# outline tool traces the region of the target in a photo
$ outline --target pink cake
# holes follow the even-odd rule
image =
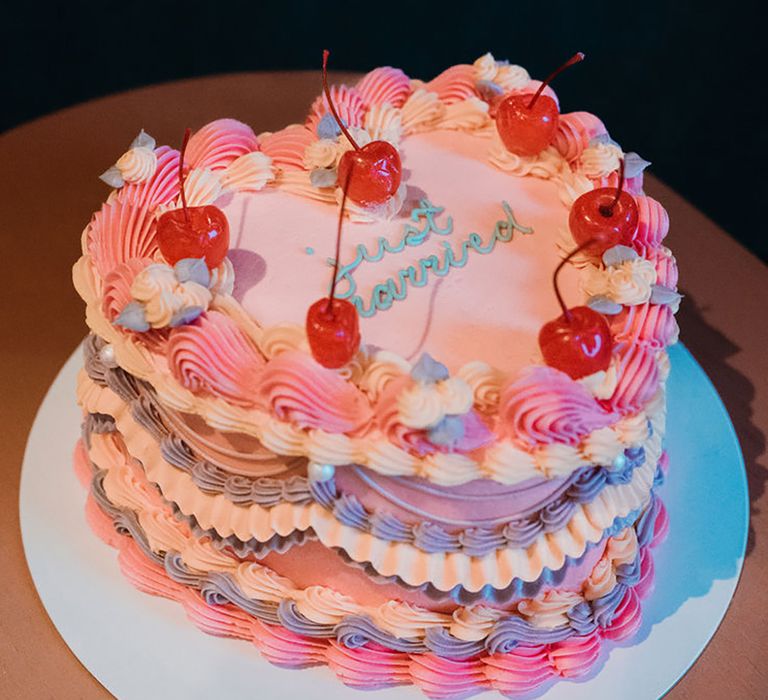
[[[83,254],[72,273],[91,327],[77,393],[86,418],[75,456],[77,473],[90,490],[86,514],[96,533],[118,550],[121,570],[140,589],[182,603],[193,623],[207,633],[250,640],[271,663],[293,667],[325,665],[345,684],[362,688],[414,683],[431,697],[465,696],[489,688],[511,696],[593,671],[604,646],[635,634],[653,577],[651,551],[668,526],[656,489],[667,471],[663,446],[668,346],[676,341],[677,271],[674,256],[662,244],[669,225],[664,207],[641,191],[645,161],[612,141],[599,118],[585,112],[562,112],[549,146],[529,157],[508,151],[495,124],[501,97],[533,94],[540,85],[524,69],[485,55],[471,65],[455,65],[427,83],[392,68],[376,68],[354,86],[334,86],[330,92],[341,118],[360,145],[381,139],[398,148],[404,173],[397,191],[375,207],[347,201],[335,294],[356,308],[363,343],[348,363],[335,370],[322,365],[311,352],[304,323],[309,305],[328,294],[342,194],[337,166],[350,145],[319,96],[303,123],[258,136],[245,124],[223,118],[194,131],[183,159],[187,207],[218,206],[229,222],[228,256],[216,266],[203,259],[166,260],[158,238],[158,217],[181,207],[178,152],[143,133],[102,177],[114,188],[83,233]],[[560,289],[569,306],[587,305],[608,323],[610,348],[604,368],[581,377],[545,362],[538,340],[541,327],[561,313],[551,282],[559,261],[576,247],[568,217],[576,199],[600,187],[619,188],[619,167],[639,218],[629,237],[596,256],[587,249],[570,260],[560,276]]]

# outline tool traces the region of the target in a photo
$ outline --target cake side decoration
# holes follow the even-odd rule
[[[157,221],[157,232],[159,249],[167,261],[174,265],[180,260],[190,258],[203,258],[210,269],[218,267],[222,262],[229,248],[229,223],[220,208],[210,205],[188,207],[185,190],[184,156],[190,139],[191,130],[187,128],[179,157],[179,187],[182,207],[162,213]]]
[[[677,340],[678,272],[673,254],[662,244],[670,225],[663,207],[641,190],[646,161],[614,142],[600,119],[584,112],[563,113],[549,83],[489,54],[421,82],[389,66],[373,70],[354,85],[329,87],[325,54],[322,91],[301,123],[258,135],[239,121],[220,119],[186,136],[182,152],[147,142],[146,174],[116,186],[83,233],[83,255],[72,272],[91,329],[77,391],[85,422],[75,465],[91,492],[87,515],[98,533],[116,547],[123,571],[141,588],[179,601],[202,630],[251,640],[269,660],[292,666],[326,664],[347,683],[361,688],[412,682],[431,695],[450,697],[491,688],[512,695],[594,669],[607,643],[636,633],[654,572],[649,549],[666,533],[666,516],[657,492],[665,477],[667,346]],[[508,121],[514,103],[529,117],[546,112],[531,130]],[[196,209],[216,212],[198,227]],[[335,252],[327,249],[335,225]]]
[[[156,143],[154,139],[142,129],[125,153],[119,158],[117,162],[102,174],[99,178],[112,187],[119,188],[128,183],[139,183],[149,178],[155,173],[157,166]]]
[[[399,153],[392,144],[384,140],[375,139],[361,146],[354,139],[336,108],[327,82],[327,62],[329,53],[326,49],[323,53],[323,89],[328,108],[352,148],[344,153],[338,161],[338,178],[341,183],[345,183],[343,194],[364,207],[382,204],[389,198],[395,195],[399,188],[402,176],[402,166]],[[350,124],[354,126],[355,114],[350,112],[346,115]],[[362,110],[362,100],[356,108]]]
[[[549,146],[557,129],[559,112],[559,107],[552,97],[542,93],[551,81],[564,70],[584,59],[584,54],[579,52],[550,74],[538,87],[535,93],[531,96],[514,92],[501,100],[496,110],[496,123],[499,135],[508,150],[522,156],[535,156]]]

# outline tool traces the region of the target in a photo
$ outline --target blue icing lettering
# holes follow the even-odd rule
[[[354,259],[340,267],[336,277],[336,298],[347,299],[354,304],[362,317],[372,317],[376,312],[389,309],[395,301],[406,299],[409,287],[421,288],[427,285],[431,276],[444,277],[454,268],[463,268],[467,263],[470,251],[483,255],[491,254],[498,243],[511,241],[516,230],[522,234],[528,235],[533,233],[533,229],[518,223],[509,204],[504,200],[501,205],[506,218],[496,222],[494,229],[487,242],[477,232],[470,232],[460,245],[458,255],[449,241],[442,241],[442,251],[417,260],[414,264],[399,270],[391,277],[373,286],[368,305],[357,292],[357,284],[354,278],[354,271],[365,262],[377,263],[387,255],[400,253],[407,248],[422,245],[431,234],[446,236],[453,234],[453,218],[449,215],[442,227],[435,219],[443,212],[445,207],[436,207],[424,198],[412,211],[410,216],[411,222],[404,226],[402,237],[394,245],[383,237],[377,237],[370,250],[364,243],[356,246]],[[328,263],[332,265],[336,262],[329,258]]]

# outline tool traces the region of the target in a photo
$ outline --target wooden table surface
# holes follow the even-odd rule
[[[235,117],[252,125],[257,133],[300,120],[319,89],[317,72],[226,75],[154,86],[86,103],[28,123],[0,136],[0,238],[6,274],[0,314],[0,423],[4,449],[0,458],[0,547],[3,591],[0,597],[0,698],[106,698],[110,695],[84,668],[63,642],[43,609],[26,566],[19,532],[18,505],[19,476],[26,439],[38,406],[59,369],[86,332],[83,304],[71,286],[70,268],[79,255],[81,231],[107,195],[107,187],[97,179],[143,127],[161,143],[178,143],[187,124],[194,129],[217,117]],[[673,224],[668,242],[678,259],[685,298],[679,314],[682,339],[710,376],[730,412],[744,452],[750,491],[751,517],[747,557],[735,598],[718,632],[696,664],[667,697],[674,699],[726,698],[768,698],[768,496],[765,488],[768,466],[765,431],[768,426],[768,274],[763,264],[668,187],[649,176],[646,190],[667,207]],[[72,469],[66,463],[49,466],[53,469]]]

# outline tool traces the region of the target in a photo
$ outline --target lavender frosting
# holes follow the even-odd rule
[[[188,473],[202,491],[211,494],[221,494],[238,506],[258,505],[267,509],[282,503],[307,504],[313,501],[332,511],[339,522],[388,541],[408,543],[428,553],[462,552],[470,556],[483,556],[502,548],[527,548],[543,533],[555,532],[568,525],[577,504],[590,503],[606,486],[629,483],[634,471],[645,462],[645,452],[642,447],[625,449],[623,466],[619,469],[597,466],[580,468],[566,482],[557,497],[532,514],[492,527],[469,527],[451,532],[442,524],[426,520],[413,523],[404,522],[398,515],[381,510],[370,511],[354,494],[339,492],[335,479],[313,483],[303,474],[284,478],[244,476],[230,473],[202,457],[169,427],[163,417],[163,410],[150,386],[132,377],[119,368],[110,368],[100,359],[99,350],[103,342],[91,335],[85,345],[86,370],[94,381],[110,388],[129,404],[135,420],[158,441],[164,458],[169,464]],[[429,485],[416,485],[417,489],[435,488]]]
[[[266,624],[281,625],[292,632],[309,638],[334,638],[349,648],[358,648],[372,642],[393,650],[412,654],[433,653],[452,659],[467,659],[485,650],[491,654],[510,652],[519,644],[544,644],[563,640],[572,636],[587,634],[597,627],[605,627],[611,623],[628,587],[635,585],[639,579],[639,555],[633,563],[622,565],[617,569],[618,584],[608,595],[591,602],[582,602],[568,612],[568,623],[555,628],[535,627],[518,615],[510,614],[497,620],[484,641],[468,642],[455,637],[442,627],[428,628],[424,637],[399,638],[381,629],[368,617],[361,615],[348,615],[337,624],[317,623],[300,614],[294,601],[287,599],[277,603],[248,598],[229,574],[222,572],[197,573],[187,567],[177,552],[154,553],[134,511],[115,506],[104,492],[103,481],[106,472],[93,465],[93,471],[91,492],[97,504],[112,520],[117,531],[133,538],[142,551],[153,561],[163,566],[169,577],[176,582],[197,590],[209,606],[233,605]],[[639,520],[650,530],[658,510],[654,499]]]

